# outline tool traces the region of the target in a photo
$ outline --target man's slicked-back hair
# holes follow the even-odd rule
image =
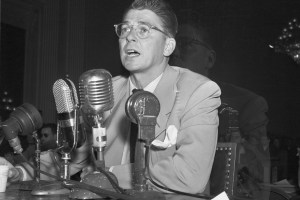
[[[128,11],[132,9],[137,10],[141,10],[145,9],[150,10],[156,14],[161,20],[163,24],[162,25],[165,32],[168,33],[169,37],[171,37],[175,38],[177,32],[178,26],[177,18],[172,8],[168,3],[163,0],[134,0],[127,10],[125,12],[125,16],[128,12]]]

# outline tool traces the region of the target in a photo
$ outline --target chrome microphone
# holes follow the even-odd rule
[[[113,90],[112,81],[112,76],[107,70],[103,69],[94,69],[85,72],[80,76],[79,81],[79,90],[81,107],[84,113],[87,114],[98,115],[112,108],[114,104]]]
[[[80,108],[92,130],[93,140],[92,149],[97,152],[97,158],[95,163],[97,170],[92,173],[87,174],[86,176],[82,178],[81,182],[89,185],[93,185],[102,188],[106,188],[113,191],[115,190],[112,184],[117,182],[117,178],[110,172],[105,172],[105,165],[104,152],[106,145],[106,130],[103,124],[104,121],[103,116],[104,112],[109,110],[113,107],[114,103],[113,91],[112,78],[111,74],[105,69],[95,69],[84,72],[80,77],[79,80]],[[71,192],[69,197],[73,199],[96,199],[105,197],[83,189],[75,188]]]
[[[62,154],[62,158],[64,161],[63,171],[61,173],[61,177],[66,179],[70,179],[69,168],[69,160],[71,159],[70,154],[75,147],[76,149],[78,137],[78,98],[75,86],[71,80],[66,78],[67,79],[60,79],[55,82],[53,86],[53,92],[55,100],[58,115],[57,132],[57,141],[58,149]]]
[[[93,69],[85,72],[80,76],[79,81],[80,106],[82,111],[87,117],[92,119],[93,143],[93,148],[98,152],[97,156],[97,160],[104,162],[104,149],[106,146],[106,132],[103,126],[103,113],[109,110],[113,107],[114,103],[113,89],[112,80],[112,76],[107,70],[103,69]],[[102,165],[106,165],[103,162]]]

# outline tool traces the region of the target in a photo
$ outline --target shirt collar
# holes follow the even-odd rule
[[[142,89],[145,91],[147,91],[153,93],[162,77],[163,73],[161,74],[155,79],[151,82],[144,88]],[[137,88],[132,82],[130,78],[129,77],[130,85],[130,94],[132,94],[132,90],[134,89],[138,89]]]

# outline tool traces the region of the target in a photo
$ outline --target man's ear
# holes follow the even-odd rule
[[[175,49],[176,45],[176,42],[174,38],[168,38],[166,39],[165,48],[163,54],[163,55],[167,57],[171,55]]]

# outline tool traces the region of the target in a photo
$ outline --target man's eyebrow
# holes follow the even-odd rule
[[[150,23],[143,21],[138,21],[137,24],[141,24],[152,25]],[[128,21],[122,21],[122,23],[129,24],[131,23]]]

